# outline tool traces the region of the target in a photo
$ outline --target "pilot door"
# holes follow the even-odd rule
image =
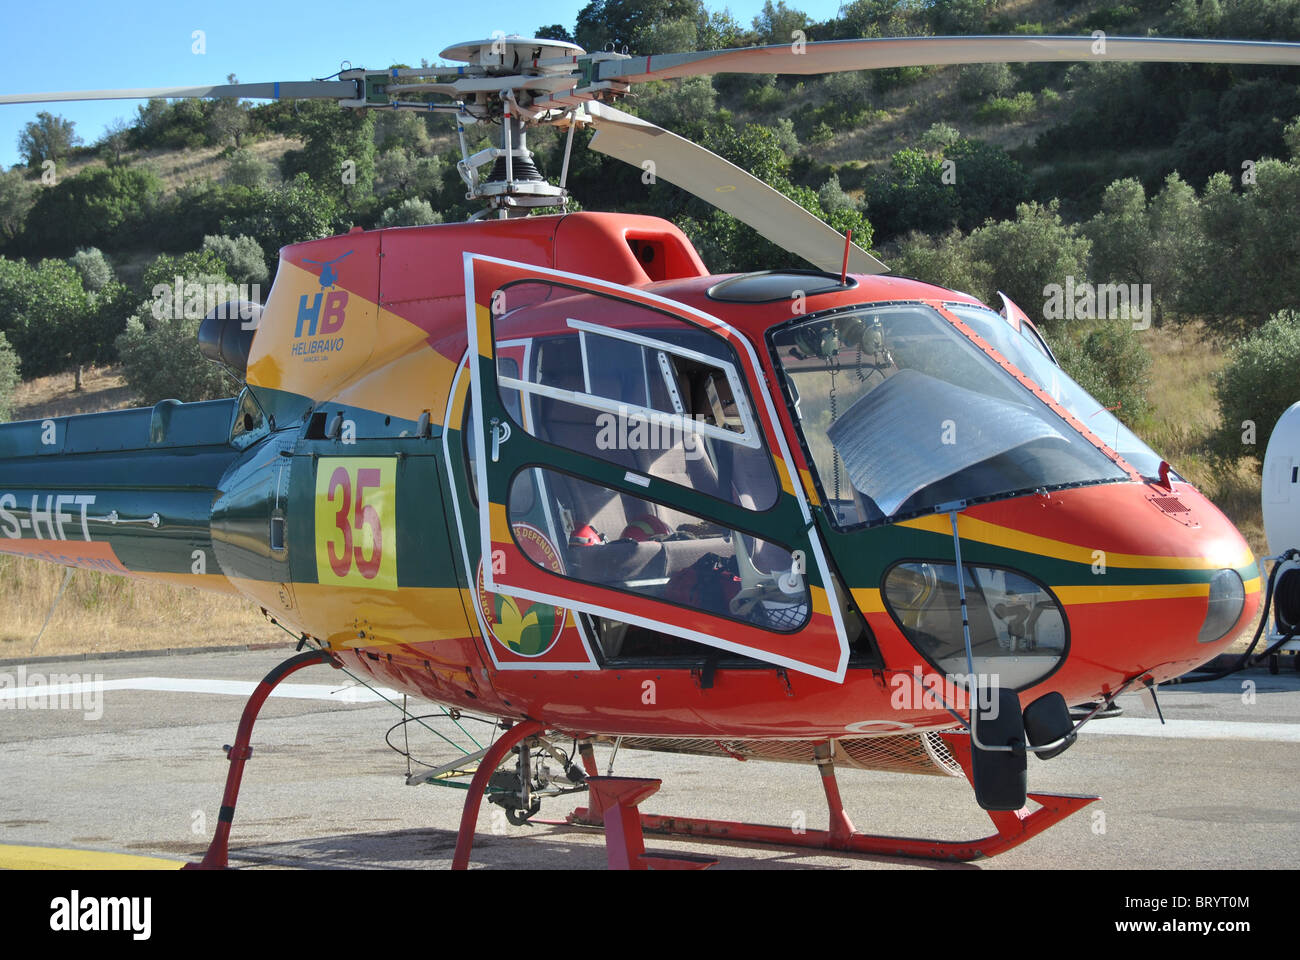
[[[467,254],[465,264],[477,497],[485,589],[525,601],[579,610],[601,620],[639,627],[827,679],[842,681],[849,654],[839,604],[828,601],[831,577],[801,489],[792,480],[792,463],[752,348],[740,334],[713,316],[637,290],[570,274]]]

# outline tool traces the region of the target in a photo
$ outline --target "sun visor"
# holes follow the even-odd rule
[[[885,516],[891,516],[916,492],[957,472],[1033,441],[1065,437],[1028,407],[998,399],[947,382],[912,369],[900,370],[852,405],[827,431],[856,491],[872,499]]]

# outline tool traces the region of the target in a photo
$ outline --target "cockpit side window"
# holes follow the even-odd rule
[[[779,485],[735,357],[726,342],[679,320],[622,306],[635,322],[624,326],[565,316],[562,327],[549,335],[532,337],[526,363],[514,374],[499,368],[498,386],[523,401],[518,425],[539,439],[754,511],[766,511],[778,501]],[[622,531],[610,529],[598,532],[613,539]]]

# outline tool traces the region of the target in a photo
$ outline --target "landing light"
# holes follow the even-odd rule
[[[1233,569],[1222,569],[1215,574],[1210,584],[1209,601],[1205,618],[1198,636],[1198,643],[1213,643],[1223,638],[1237,621],[1244,606],[1244,586],[1240,576]]]

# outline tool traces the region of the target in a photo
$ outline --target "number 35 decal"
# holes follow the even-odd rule
[[[397,586],[396,496],[396,460],[389,458],[321,458],[317,465],[315,501],[316,556],[319,583],[395,590]]]

